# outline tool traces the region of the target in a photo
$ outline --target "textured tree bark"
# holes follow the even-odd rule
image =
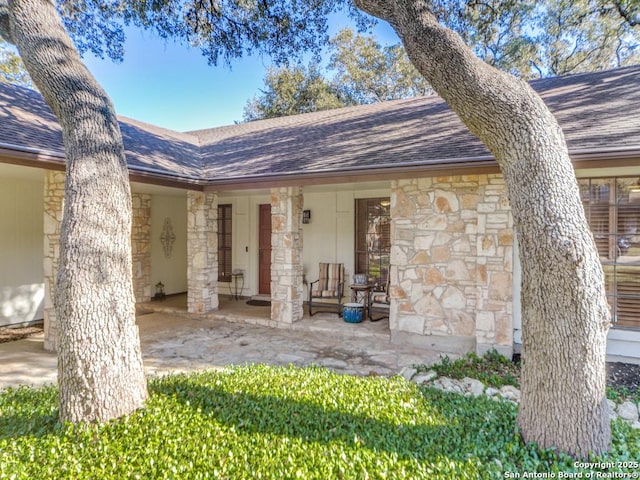
[[[605,293],[603,272],[581,203],[577,184],[562,131],[540,98],[526,83],[493,68],[478,60],[455,33],[441,26],[430,12],[428,0],[354,0],[357,6],[371,14],[389,21],[402,40],[413,63],[474,134],[484,142],[496,158],[505,177],[519,243],[523,282],[522,295],[523,360],[521,386],[522,396],[518,416],[518,425],[525,442],[534,441],[544,447],[555,447],[574,456],[586,457],[588,453],[608,451],[611,434],[605,395],[605,359],[606,337],[611,320]]]
[[[76,50],[64,29],[51,0],[1,0],[0,5],[0,34],[15,44],[34,82],[60,121],[66,152],[66,181],[59,264],[54,301],[59,324],[58,357],[60,420],[74,422],[102,421],[128,414],[142,406],[147,397],[147,393],[135,316],[135,301],[133,297],[130,235],[131,229],[131,196],[122,140],[114,109],[109,98],[82,63]]]

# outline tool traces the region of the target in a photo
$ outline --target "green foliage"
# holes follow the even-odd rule
[[[334,72],[333,83],[350,104],[365,104],[431,94],[433,91],[422,75],[413,67],[401,44],[382,47],[372,36],[357,35],[350,29],[342,29],[330,42],[330,58],[329,69]]]
[[[468,377],[477,379],[488,385],[499,388],[505,385],[519,386],[520,365],[499,354],[496,350],[490,350],[480,357],[474,353],[469,353],[464,357],[453,361],[447,356],[441,357],[440,362],[428,367],[419,367],[422,369],[428,369],[436,371],[439,376],[446,376],[451,378],[460,379]]]
[[[574,471],[573,460],[522,442],[515,428],[516,407],[507,402],[496,402],[486,398],[470,398],[419,387],[400,378],[342,376],[321,368],[250,366],[197,374],[164,377],[150,382],[150,398],[145,408],[128,417],[100,425],[62,426],[56,423],[56,389],[10,389],[0,393],[0,479],[54,478],[58,479],[191,478],[304,478],[401,478],[450,479],[504,478],[504,472]],[[613,453],[606,458],[613,460],[640,458],[640,434],[619,422],[614,424]]]
[[[640,389],[633,390],[627,387],[623,386],[619,386],[617,387],[607,387],[607,398],[614,401],[618,403],[628,400],[634,401],[635,403],[640,404]]]
[[[453,361],[447,356],[443,356],[438,363],[428,366],[420,365],[415,367],[420,371],[434,370],[440,376],[458,379],[466,377],[478,379],[486,385],[498,388],[508,384],[519,388],[520,370],[520,363],[513,362],[493,349],[487,352],[481,357],[474,353],[469,353],[464,357]],[[607,398],[619,403],[626,400],[630,400],[640,403],[640,390],[632,390],[623,386],[607,387]]]
[[[261,91],[261,95],[253,97],[245,106],[243,117],[244,121],[250,121],[324,110],[346,106],[406,98],[433,93],[431,87],[410,62],[402,46],[398,44],[383,47],[370,36],[356,35],[352,29],[344,29],[329,41],[330,62],[325,75],[320,70],[315,62],[308,67],[298,66],[269,69],[264,80],[265,87]]]
[[[374,22],[356,10],[350,1],[336,0],[259,1],[227,0],[216,1],[184,0],[158,0],[141,2],[137,0],[113,0],[106,2],[99,0],[56,0],[56,4],[70,35],[81,53],[88,51],[100,57],[106,55],[115,60],[121,60],[124,54],[124,25],[132,25],[153,31],[162,38],[171,38],[201,49],[210,64],[216,64],[221,60],[228,63],[232,59],[258,52],[268,55],[276,64],[281,65],[308,52],[318,53],[328,40],[327,30],[329,16],[337,12],[346,12],[363,30]]]
[[[575,0],[491,0],[487,2],[470,2],[463,0],[437,0],[432,3],[434,13],[443,24],[458,32],[478,56],[493,66],[526,79],[600,70],[640,63],[640,24],[634,23],[638,5],[619,0],[620,8],[607,1]],[[350,105],[364,104],[430,94],[431,87],[413,66],[401,45],[381,46],[372,36],[356,35],[351,29],[344,29],[328,42],[329,65],[324,77],[314,68],[295,67],[269,71],[265,80],[265,88],[261,95],[250,100],[245,108],[244,121],[267,118]],[[297,86],[303,101],[288,92]]]
[[[492,65],[526,79],[600,70],[640,63],[640,25],[637,21],[639,17],[640,3],[635,0],[490,0],[483,2],[471,2],[464,0],[440,0],[434,2],[434,11],[441,22],[458,32],[478,56]]]
[[[154,31],[162,38],[172,38],[200,49],[210,63],[214,64],[257,52],[267,54],[279,66],[310,52],[318,54],[329,39],[327,35],[328,20],[333,13],[346,11],[362,31],[373,23],[371,19],[356,10],[350,0],[313,0],[254,2],[243,1],[155,0],[151,2],[131,0],[114,0],[107,2],[100,0],[55,0],[67,29],[81,52],[89,51],[101,57],[105,55],[120,61],[124,54],[124,25],[133,25]],[[458,32],[479,56],[491,64],[525,78],[559,75],[634,64],[640,62],[640,2],[632,0],[489,0],[480,2],[464,0],[433,0],[429,6],[442,23]],[[399,54],[393,47],[384,52],[386,62]],[[367,54],[367,45],[361,45],[363,53]]]
[[[0,82],[5,82],[33,89],[34,87],[30,77],[25,68],[19,56],[11,49],[7,43],[0,40]]]
[[[265,86],[261,96],[252,98],[245,107],[243,117],[245,121],[272,118],[323,110],[338,108],[345,105],[335,88],[320,74],[317,68],[312,65],[307,68],[300,66],[289,68],[284,67],[279,69],[270,68],[264,80]]]
[[[640,30],[632,28],[616,14],[594,7],[593,2],[588,0],[555,0],[549,2],[546,14],[538,19],[538,25],[541,31],[538,40],[544,46],[539,53],[541,63],[547,67],[551,76],[577,72],[599,70],[638,63],[640,59]]]

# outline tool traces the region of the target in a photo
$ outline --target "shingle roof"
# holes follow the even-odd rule
[[[489,152],[466,128],[438,96],[429,96],[299,115],[184,133],[175,132],[119,116],[128,162],[132,170],[147,170],[180,177],[225,180],[272,175],[320,174],[388,166],[398,168],[405,166],[435,163],[468,163],[490,158]],[[531,85],[539,92],[562,126],[570,151],[613,150],[628,147],[640,148],[640,65],[621,69],[532,81]],[[0,143],[63,153],[63,147],[58,123],[37,92],[0,83]]]
[[[608,71],[582,74],[532,81],[531,85],[542,97],[558,120],[564,131],[569,149],[593,149],[631,146],[640,147],[640,65]]]
[[[25,88],[15,86],[0,82],[0,142],[7,144],[61,154],[64,152],[60,127],[55,117],[39,93]]]
[[[200,160],[197,136],[176,132],[120,116],[119,120],[128,164],[132,170],[149,171],[180,177],[200,177]],[[64,157],[64,148],[60,126],[56,118],[39,93],[32,90],[0,82],[0,144],[9,145],[19,148],[34,149]]]
[[[354,167],[366,168],[410,163],[469,160],[491,155],[482,143],[472,135],[448,106],[438,96],[429,96],[260,121],[220,128],[192,132],[201,139],[205,174],[209,178],[232,175],[257,175],[269,172],[317,172]],[[609,71],[538,80],[531,83],[554,113],[564,130],[569,149],[593,149],[640,145],[640,66]]]
[[[218,129],[194,132],[201,139],[205,176],[211,178],[233,174],[256,175],[267,173],[306,173],[389,165],[443,158],[470,157],[488,154],[487,150],[460,122],[443,101],[434,96],[345,108],[256,122],[225,128],[224,133]]]
[[[184,133],[180,133],[124,117],[118,116],[128,164],[132,169],[148,169],[178,176],[193,177],[200,177],[201,161],[199,153],[198,139],[194,136]]]

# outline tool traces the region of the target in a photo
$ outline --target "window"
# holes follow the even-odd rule
[[[585,212],[595,240],[605,274],[607,294],[612,310],[613,321],[617,327],[622,327],[640,329],[640,178],[627,178],[580,179],[579,183]]]
[[[362,273],[368,275],[369,281],[381,286],[385,286],[389,272],[390,246],[390,198],[357,199],[355,206],[355,217],[356,221],[355,234],[355,243],[356,247],[355,256],[355,273]]]
[[[218,205],[218,282],[230,282],[232,271],[232,204]]]

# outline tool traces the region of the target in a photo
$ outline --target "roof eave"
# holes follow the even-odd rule
[[[202,191],[204,187],[205,182],[197,178],[189,176],[177,176],[160,172],[153,169],[146,169],[138,167],[129,167],[129,173],[130,181],[176,188],[182,188],[188,190]]]
[[[46,168],[54,170],[65,170],[65,158],[64,154],[59,152],[36,149],[8,144],[0,143],[0,162],[24,166],[40,168]]]
[[[236,190],[287,186],[294,183],[301,186],[361,182],[399,179],[419,175],[467,175],[499,172],[499,168],[493,156],[489,155],[441,159],[399,164],[388,164],[371,167],[354,167],[332,170],[249,175],[216,179],[204,179],[192,175],[162,172],[151,167],[129,166],[130,181],[201,191]],[[592,168],[640,166],[640,146],[618,147],[594,149],[570,149],[569,153],[575,168]],[[64,171],[65,167],[65,158],[63,153],[7,144],[0,144],[0,162],[15,164],[24,166]]]
[[[570,149],[569,153],[575,168],[612,167],[640,166],[640,146],[627,146],[623,147],[576,149]],[[596,165],[600,162],[606,163],[606,165]]]
[[[269,174],[247,175],[239,177],[220,179],[208,179],[204,186],[204,191],[221,190],[266,188],[292,185],[294,183],[301,186],[312,185],[348,183],[399,179],[418,174],[427,175],[438,174],[442,175],[455,174],[470,175],[474,174],[499,172],[498,166],[492,156],[480,156],[472,158],[450,159],[408,163],[400,165],[381,165],[374,167],[355,167],[332,170],[305,172],[288,172]]]
[[[22,166],[60,171],[64,171],[66,168],[65,157],[63,153],[13,145],[0,143],[0,162]],[[204,182],[198,177],[181,174],[171,174],[148,167],[137,166],[133,167],[128,168],[131,181],[150,184],[195,190],[202,190]]]
[[[399,179],[419,175],[469,175],[487,173],[498,173],[500,169],[494,157],[490,155],[467,157],[451,159],[439,159],[422,162],[407,163],[399,165],[382,165],[374,167],[354,167],[346,169],[318,171],[301,173],[291,172],[264,174],[218,179],[209,179],[204,181],[204,191],[263,188],[287,186],[293,183],[300,186],[336,183],[347,183]],[[603,149],[573,149],[568,152],[575,168],[589,168],[638,167],[640,158],[640,146]]]

